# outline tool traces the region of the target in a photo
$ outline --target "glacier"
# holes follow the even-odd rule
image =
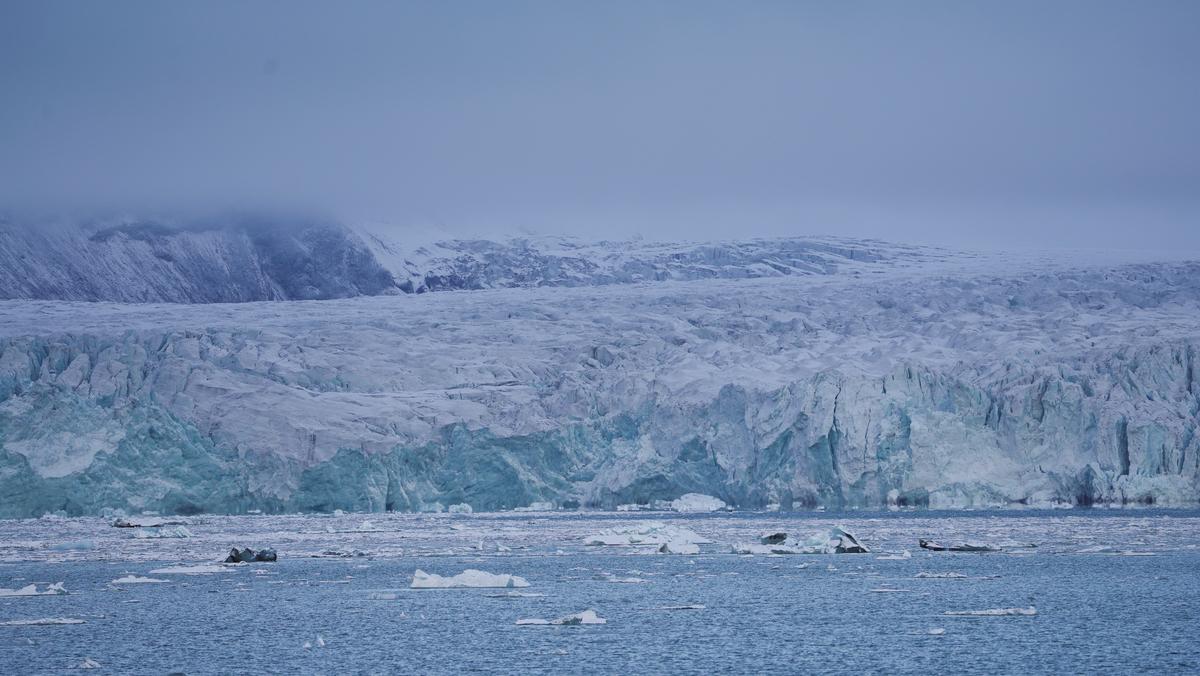
[[[368,269],[387,272],[379,288],[329,285],[343,295],[247,293],[256,303],[181,293],[112,292],[16,294],[8,277],[0,314],[0,517],[152,511],[171,514],[319,511],[422,511],[440,503],[494,511],[549,504],[563,508],[611,508],[705,494],[739,509],[771,509],[1125,504],[1194,505],[1200,497],[1200,390],[1195,366],[1200,345],[1200,264],[1181,256],[976,253],[820,238],[714,243],[576,242],[564,239],[442,242],[401,249],[385,237],[345,228]],[[178,289],[210,288],[177,269]]]

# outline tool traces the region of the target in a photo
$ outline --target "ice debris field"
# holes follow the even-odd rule
[[[1102,672],[1187,673],[1200,669],[1200,652],[1191,630],[1200,598],[1200,512],[1129,508],[1036,512],[950,512],[910,511],[836,514],[550,512],[216,516],[163,520],[84,517],[0,521],[0,666],[25,673],[59,673],[85,667],[113,672],[215,674],[238,670],[267,672],[520,673],[799,673],[925,672],[934,664],[954,664],[955,673]],[[278,553],[275,561],[221,563],[231,548]],[[182,526],[191,534],[183,538],[137,538],[137,532]],[[973,542],[987,550],[950,551]],[[935,541],[946,549],[921,548],[920,540]]]

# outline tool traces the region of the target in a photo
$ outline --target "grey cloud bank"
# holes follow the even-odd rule
[[[8,3],[0,9],[0,207],[48,210],[164,210],[264,206],[335,213],[344,219],[438,224],[500,233],[523,229],[584,235],[719,238],[748,235],[840,234],[983,247],[1093,246],[1200,249],[1200,98],[1193,76],[1200,56],[1200,6],[1190,2],[928,3],[359,3],[339,8],[312,3]]]

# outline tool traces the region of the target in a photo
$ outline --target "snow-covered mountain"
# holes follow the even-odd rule
[[[1194,505],[1200,495],[1200,263],[1054,255],[973,254],[837,240],[770,240],[716,244],[579,243],[567,240],[451,241],[405,247],[362,231],[339,230],[399,287],[479,291],[365,296],[337,300],[214,304],[134,304],[12,299],[0,305],[0,516],[96,512],[109,508],[165,511],[412,510],[465,502],[478,509],[512,508],[536,502],[605,507],[706,492],[741,508],[904,505],[942,506],[1114,502]],[[213,233],[164,235],[191,247]],[[112,282],[91,281],[63,289],[114,289]],[[0,257],[20,258],[9,239],[0,246]],[[154,248],[121,230],[126,246]],[[237,300],[210,289],[208,300]]]
[[[555,286],[588,286],[673,280],[760,278],[834,273],[848,267],[922,259],[937,253],[918,248],[882,247],[877,243],[808,238],[691,244],[628,242],[587,243],[564,237],[522,237],[499,240],[459,239],[420,231],[348,226],[326,221],[241,216],[202,220],[178,221],[122,219],[80,223],[23,224],[0,219],[0,299],[16,299],[191,303],[326,299],[434,291]]]

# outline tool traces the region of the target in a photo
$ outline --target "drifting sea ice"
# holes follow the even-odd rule
[[[0,597],[21,597],[44,596],[61,595],[69,593],[65,589],[62,582],[48,585],[44,591],[38,591],[35,584],[28,585],[19,589],[4,589],[0,588]]]
[[[200,564],[202,565],[184,566],[175,566],[156,569],[150,571],[151,574],[183,574],[187,575],[208,574],[225,572],[231,570],[230,567],[218,564]]]
[[[194,536],[186,527],[181,525],[169,528],[165,527],[152,529],[148,529],[140,528],[134,532],[132,537],[136,539],[153,539],[176,538],[189,538]]]
[[[37,618],[39,619],[19,620],[10,620],[0,622],[0,626],[43,626],[84,624],[85,620],[74,618]]]
[[[597,546],[662,545],[667,544],[673,546],[685,544],[707,544],[712,542],[688,529],[659,522],[643,522],[628,526],[611,528],[584,538],[584,545]]]
[[[158,583],[167,583],[167,580],[132,575],[128,575],[114,580],[109,584],[135,584]]]
[[[734,554],[823,554],[846,553],[867,553],[869,550],[860,544],[854,536],[840,527],[834,527],[825,532],[818,532],[803,540],[781,533],[766,535],[759,544],[738,543],[731,547]]]
[[[661,545],[658,550],[658,553],[669,554],[694,555],[699,553],[699,547],[697,544],[684,542],[668,542]]]
[[[1021,616],[1033,616],[1037,615],[1037,611],[1035,607],[1031,606],[1027,608],[1003,608],[980,610],[956,611],[946,611],[942,614],[948,616],[971,617]]]
[[[414,572],[411,585],[413,589],[479,588],[522,588],[530,586],[529,582],[521,577],[508,574],[495,574],[473,569],[468,569],[461,573],[450,577],[445,577],[434,574],[429,574],[419,569]]]
[[[552,620],[540,619],[541,618],[520,619],[516,621],[516,625],[526,626],[533,625],[543,626],[550,625],[566,626],[589,625],[599,625],[606,624],[606,619],[599,617],[594,611],[589,609],[575,614],[569,615]]]

